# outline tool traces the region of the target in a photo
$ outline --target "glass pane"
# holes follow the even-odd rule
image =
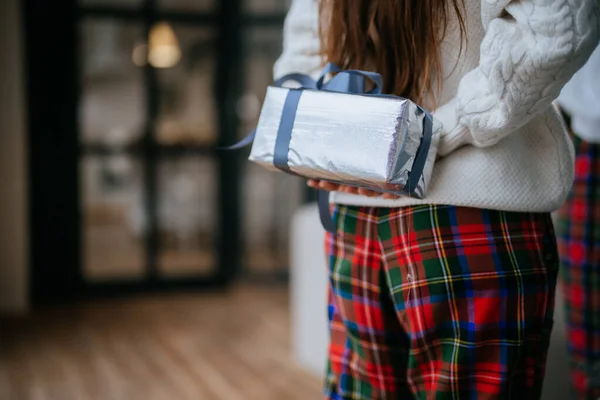
[[[83,207],[83,252],[84,276],[90,280],[125,279],[143,277],[145,260],[144,243],[146,220],[143,209],[142,170],[139,160],[123,155],[102,156],[86,156],[81,163],[81,175]]]
[[[79,113],[83,143],[101,145],[113,148],[126,146],[140,140],[146,119],[145,108],[145,94],[142,70],[134,64],[132,57],[144,34],[141,25],[124,24],[113,20],[85,20],[81,26],[82,40],[82,59],[83,71],[82,94]]]
[[[266,91],[268,85],[272,83],[273,79],[273,65],[281,53],[282,49],[282,32],[280,28],[255,28],[247,31],[245,35],[245,45],[247,49],[247,56],[245,68],[245,82],[246,86],[244,92],[237,105],[237,112],[241,122],[241,127],[240,136],[244,136],[255,128],[260,112]]]
[[[246,247],[244,260],[246,264],[245,268],[251,271],[280,271],[288,266],[289,260],[288,246],[289,238],[289,225],[293,212],[301,203],[303,183],[301,179],[281,173],[269,171],[257,165],[249,163],[244,167],[243,198],[244,233]]]
[[[208,274],[216,265],[216,260],[214,248],[214,235],[217,215],[216,186],[218,170],[212,161],[193,156],[181,156],[166,159],[161,162],[159,168],[159,212],[160,250],[160,270],[163,276]]]
[[[129,8],[136,7],[142,5],[143,0],[79,0],[79,4],[83,6],[93,6],[118,7]]]
[[[201,11],[209,11],[215,8],[216,0],[157,0],[157,3],[160,8],[171,10]]]
[[[157,69],[161,96],[160,114],[157,125],[157,141],[165,145],[210,145],[216,141],[217,133],[217,116],[215,100],[213,94],[215,58],[214,49],[214,36],[210,29],[163,25],[163,30],[172,32],[172,45],[179,48],[180,60],[173,59],[172,66]],[[163,64],[168,65],[165,59]]]
[[[290,0],[245,0],[243,4],[244,4],[245,9],[253,13],[274,12],[286,12],[289,8],[290,4]]]
[[[245,256],[246,268],[252,271],[269,271],[280,270],[288,266],[288,241],[289,223],[294,210],[301,204],[303,184],[302,180],[286,174],[269,171],[257,165],[247,163],[244,167],[243,185],[244,231],[246,247]],[[245,72],[246,76],[245,81],[246,85],[244,93],[238,104],[238,112],[241,122],[240,136],[244,136],[254,128],[257,122],[267,86],[273,81],[272,68],[275,61],[280,56],[282,36],[280,28],[253,28],[245,33],[247,53]]]

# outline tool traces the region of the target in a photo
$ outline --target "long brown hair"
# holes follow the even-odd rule
[[[460,29],[461,39],[460,52],[465,29],[465,25],[463,16],[464,0],[321,0],[320,16],[320,25],[321,47],[325,61],[334,62],[344,69],[368,69],[380,73],[384,79],[384,92],[408,98],[416,102],[421,102],[425,97],[433,95],[434,88],[439,90],[441,86],[441,63],[440,44],[446,33],[448,25],[449,5],[454,9]]]

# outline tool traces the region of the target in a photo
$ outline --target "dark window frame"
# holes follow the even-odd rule
[[[242,273],[243,238],[241,232],[241,170],[245,153],[219,152],[207,146],[179,147],[161,147],[156,143],[154,126],[158,113],[159,103],[156,70],[149,66],[144,67],[146,95],[147,125],[140,146],[125,150],[132,154],[143,154],[145,190],[150,229],[146,244],[146,274],[143,280],[127,282],[90,283],[82,275],[81,206],[79,162],[83,154],[107,155],[109,151],[99,146],[81,146],[77,110],[79,104],[81,71],[79,29],[80,21],[85,18],[112,19],[142,22],[146,35],[154,22],[159,21],[212,28],[216,31],[217,44],[214,94],[218,112],[218,145],[231,144],[237,139],[240,122],[235,113],[235,105],[242,93],[244,85],[244,54],[243,31],[249,27],[282,26],[286,13],[248,14],[242,10],[242,0],[231,0],[216,2],[221,6],[210,12],[158,10],[155,0],[144,0],[143,5],[135,9],[115,7],[82,6],[75,0],[52,2],[44,0],[24,0],[23,8],[29,126],[30,254],[30,292],[33,305],[73,300],[81,297],[191,288],[226,288]],[[177,156],[182,153],[213,157],[219,170],[218,193],[219,215],[216,236],[217,263],[214,274],[204,277],[188,277],[179,279],[161,278],[157,270],[158,232],[157,209],[157,161],[159,157]],[[277,281],[286,281],[287,273],[276,272],[272,277]]]

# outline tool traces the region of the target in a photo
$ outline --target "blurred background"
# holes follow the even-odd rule
[[[267,85],[272,81],[272,67],[282,48],[282,26],[290,1],[280,0],[5,0],[0,3],[0,179],[0,330],[0,399],[303,399],[320,397],[320,378],[299,367],[291,353],[290,269],[289,234],[292,213],[307,200],[303,182],[245,163],[248,151],[218,152],[214,147],[233,143],[254,129]]]
[[[311,195],[297,178],[269,172],[246,162],[247,151],[218,152],[214,146],[232,144],[252,130],[258,118],[266,86],[272,81],[272,66],[282,49],[282,27],[290,0],[3,0],[0,4],[0,350],[0,400],[76,399],[320,399],[320,382],[327,340],[325,296],[326,272],[321,229]],[[558,322],[551,360],[548,399],[566,399],[563,332]]]

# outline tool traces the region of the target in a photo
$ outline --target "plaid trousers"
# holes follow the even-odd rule
[[[600,400],[600,144],[592,144],[575,137],[574,142],[576,150],[575,179],[573,188],[567,201],[558,213],[557,224],[558,242],[562,268],[561,279],[565,302],[568,343],[568,350],[570,358],[571,378],[575,398],[579,400]]]
[[[325,387],[326,398],[359,400],[388,399],[540,399],[552,324],[558,257],[550,214],[513,213],[448,206],[418,206],[393,209],[334,206],[334,215],[338,228],[338,236],[328,235],[326,241],[330,264],[330,340]]]

